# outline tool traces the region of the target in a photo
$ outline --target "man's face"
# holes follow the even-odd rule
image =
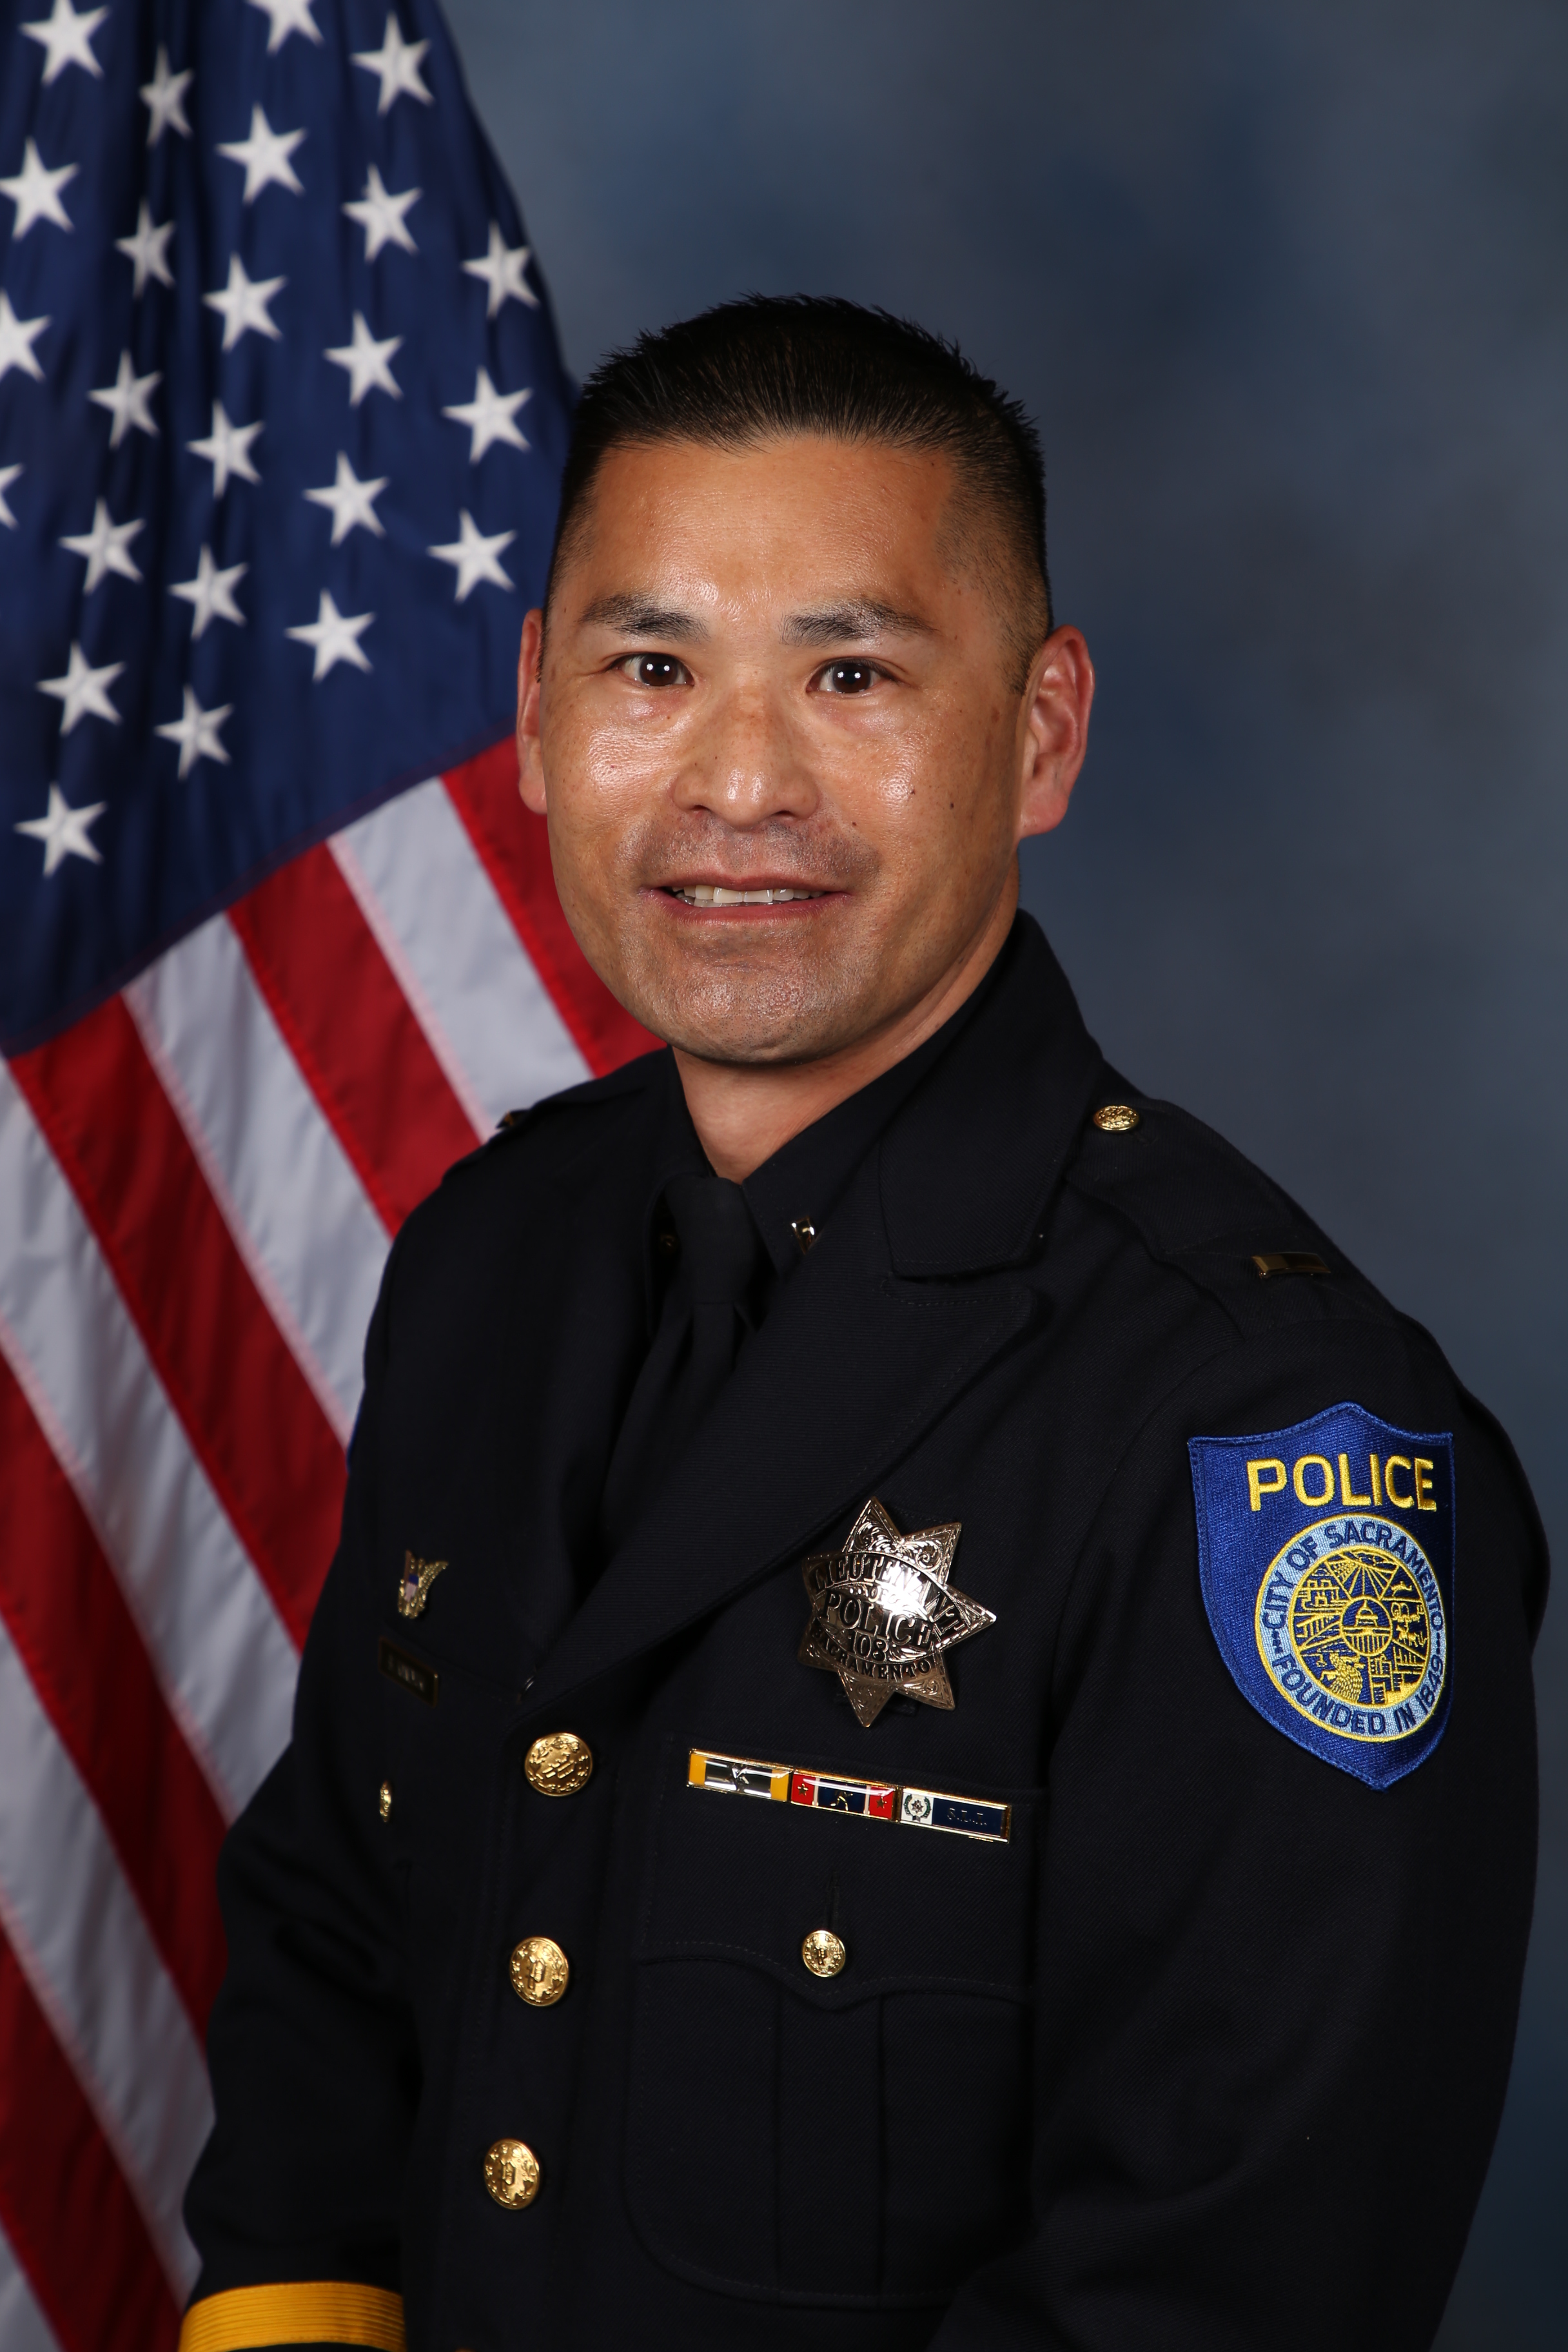
[[[877,1036],[911,1013],[1012,917],[1017,839],[1059,821],[1079,758],[1049,746],[1052,648],[1073,668],[1086,719],[1088,662],[1074,631],[1049,639],[1021,697],[1002,623],[980,580],[953,555],[952,470],[944,456],[802,436],[734,452],[683,442],[615,450],[602,466],[580,539],[557,579],[542,662],[537,615],[524,631],[519,727],[524,799],[547,814],[556,881],[572,929],[609,989],[653,1032],[703,1060],[751,1063],[814,1061]]]

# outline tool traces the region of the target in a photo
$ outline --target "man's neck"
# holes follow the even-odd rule
[[[717,1174],[740,1183],[798,1134],[912,1053],[949,1020],[978,988],[1007,938],[1016,908],[1016,880],[964,953],[916,1004],[878,1031],[822,1059],[798,1064],[728,1064],[707,1061],[673,1049],[689,1111],[705,1155]]]

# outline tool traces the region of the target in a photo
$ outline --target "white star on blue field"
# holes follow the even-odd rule
[[[169,937],[352,813],[508,733],[521,615],[542,591],[572,402],[516,208],[474,124],[442,23],[426,0],[146,0],[58,1],[13,28],[0,71],[0,905],[13,948],[0,988],[0,1042],[45,1033]]]

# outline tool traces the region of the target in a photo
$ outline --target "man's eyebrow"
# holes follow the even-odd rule
[[[780,635],[784,643],[795,646],[817,646],[851,642],[863,642],[887,635],[930,635],[935,634],[931,625],[921,617],[871,600],[856,599],[813,612],[793,615],[783,625]]]
[[[707,636],[705,625],[695,616],[674,608],[661,606],[649,596],[635,593],[618,593],[603,596],[591,603],[580,615],[579,625],[600,625],[634,635],[692,641]]]

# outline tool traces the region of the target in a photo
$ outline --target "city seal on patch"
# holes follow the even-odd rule
[[[1378,1788],[1389,1786],[1422,1763],[1443,1735],[1450,1705],[1455,1511],[1452,1434],[1401,1431],[1354,1403],[1343,1403],[1291,1428],[1247,1436],[1190,1439],[1203,1601],[1222,1656],[1238,1688],[1261,1715],[1310,1752]]]

